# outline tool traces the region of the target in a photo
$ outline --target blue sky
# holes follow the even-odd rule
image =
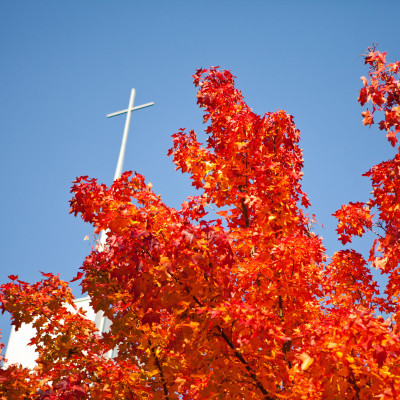
[[[119,0],[53,1],[1,0],[0,5],[0,81],[1,189],[0,204],[2,212],[0,282],[5,283],[9,274],[18,274],[21,279],[32,283],[40,279],[40,271],[58,273],[67,281],[73,278],[90,250],[88,242],[82,239],[94,230],[69,214],[70,184],[77,176],[88,175],[111,185],[117,161],[125,120],[123,116],[107,119],[105,115],[127,107],[131,88],[136,87],[136,105],[154,101],[156,106],[133,113],[125,160],[124,170],[134,170],[144,175],[169,206],[178,207],[187,196],[195,194],[187,176],[175,171],[171,159],[165,156],[172,143],[170,136],[183,127],[192,128],[203,138],[202,113],[196,105],[196,93],[191,77],[199,67],[219,66],[232,71],[249,106],[258,114],[283,109],[294,116],[297,126],[301,131],[305,162],[303,186],[312,204],[311,211],[325,228],[314,228],[322,235],[329,254],[342,248],[335,231],[336,223],[331,214],[346,202],[367,200],[371,188],[368,179],[360,177],[370,167],[393,156],[394,151],[377,127],[367,128],[362,125],[361,108],[357,102],[361,76],[368,74],[360,54],[374,42],[392,61],[400,59],[400,47],[397,32],[400,3],[396,1],[261,1],[249,0],[179,1],[169,0],[127,1]],[[355,241],[353,247],[366,255],[372,242],[372,235]],[[0,316],[3,342],[7,343],[10,328],[9,315]],[[80,296],[79,287],[73,283],[74,295]]]

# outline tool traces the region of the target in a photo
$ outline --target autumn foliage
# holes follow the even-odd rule
[[[289,114],[281,110],[258,116],[248,107],[230,72],[213,68],[199,71],[192,77],[198,90],[197,102],[203,110],[208,138],[205,146],[198,142],[195,132],[181,129],[173,136],[173,147],[168,151],[178,169],[188,174],[201,195],[188,198],[179,210],[166,206],[141,175],[127,172],[110,187],[87,177],[77,178],[72,189],[71,212],[95,227],[95,233],[109,229],[105,247],[98,245],[85,260],[77,276],[95,311],[102,310],[112,322],[110,331],[101,335],[81,311],[71,312],[66,306],[75,307],[69,285],[53,274],[45,274],[41,282],[31,285],[11,276],[11,282],[0,286],[1,310],[9,312],[17,329],[22,323],[32,323],[38,334],[31,340],[38,352],[37,367],[32,371],[13,364],[0,372],[0,394],[5,399],[311,399],[397,399],[400,395],[400,338],[399,334],[400,248],[400,155],[373,167],[365,175],[372,180],[372,198],[366,202],[349,203],[336,212],[339,238],[344,244],[372,229],[377,235],[367,260],[354,250],[339,251],[328,260],[321,238],[312,232],[313,218],[304,212],[310,202],[301,187],[303,160],[299,145],[300,133]],[[389,141],[394,147],[400,127],[400,63],[386,63],[386,55],[372,48],[364,60],[370,67],[369,78],[364,78],[358,102],[372,104],[372,110],[363,111],[364,125],[372,125],[379,112],[385,114],[378,127],[386,132]],[[388,275],[388,284],[381,292],[371,275],[371,266]],[[215,218],[205,217],[209,206],[219,209]],[[110,349],[119,349],[113,360],[106,356]]]

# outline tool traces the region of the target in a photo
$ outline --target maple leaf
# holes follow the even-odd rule
[[[374,123],[373,118],[370,113],[368,109],[360,114],[364,117],[363,122],[364,125],[368,125],[370,126]]]
[[[308,369],[313,363],[314,362],[314,358],[310,356],[306,353],[303,353],[299,355],[296,357],[302,361],[301,369],[303,370],[303,371]]]
[[[80,279],[81,279],[84,274],[83,272],[78,272],[76,277],[75,277],[69,282],[74,282]]]
[[[149,311],[144,315],[142,319],[142,323],[143,325],[148,324],[151,326],[154,324],[156,324],[160,323],[160,320],[161,314],[158,312]]]
[[[51,273],[45,273],[40,271],[40,274],[41,272],[42,276],[47,277],[49,278],[53,276],[53,274]]]
[[[374,354],[374,358],[375,357],[379,367],[382,367],[386,359],[388,354],[387,353],[384,349],[378,346],[376,346]]]

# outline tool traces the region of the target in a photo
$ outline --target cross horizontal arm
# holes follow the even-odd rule
[[[133,111],[147,107],[154,105],[154,102],[150,102],[152,103],[147,103],[142,105],[131,108],[131,111]],[[127,113],[129,109],[125,109],[127,110],[124,110],[113,113],[107,115],[107,118],[113,117],[122,114]]]

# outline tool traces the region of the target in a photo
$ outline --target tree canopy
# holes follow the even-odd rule
[[[41,282],[29,284],[12,275],[10,282],[0,286],[0,302],[3,312],[8,311],[16,328],[31,322],[38,332],[31,342],[38,352],[37,367],[33,370],[10,364],[0,372],[0,394],[5,399],[309,399],[397,399],[400,393],[399,293],[400,289],[400,201],[396,198],[400,185],[400,152],[391,160],[373,166],[365,175],[372,180],[371,198],[366,202],[351,202],[333,213],[338,220],[337,232],[343,245],[371,230],[376,234],[368,259],[353,250],[338,251],[328,260],[321,238],[311,230],[316,218],[305,212],[310,203],[301,186],[303,158],[299,145],[300,135],[292,116],[282,110],[259,116],[246,104],[231,72],[213,67],[207,70],[199,69],[193,77],[197,91],[197,104],[203,109],[208,139],[205,145],[199,143],[195,132],[181,129],[173,136],[173,147],[169,150],[177,169],[189,174],[200,195],[186,198],[180,211],[167,206],[139,173],[126,172],[109,187],[87,176],[77,178],[72,189],[71,212],[94,226],[96,234],[109,230],[105,247],[98,244],[86,258],[76,277],[96,312],[101,310],[112,323],[109,331],[100,335],[95,326],[76,305],[67,283],[50,273],[44,273]],[[362,114],[364,125],[371,126],[379,112],[383,117],[379,124],[392,146],[396,146],[400,123],[400,62],[388,63],[385,54],[370,48],[364,60],[370,69],[359,95],[360,105],[371,104]],[[371,266],[388,275],[387,287],[380,289],[371,274]],[[207,207],[217,207],[216,220],[205,219]],[[119,350],[113,359],[106,356],[110,349]]]

